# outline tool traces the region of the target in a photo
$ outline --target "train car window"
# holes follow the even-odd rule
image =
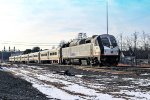
[[[109,41],[107,37],[101,37],[102,42],[104,46],[110,47],[110,45]]]
[[[53,52],[49,54],[50,56],[57,55],[57,52]]]
[[[55,55],[57,55],[57,52],[55,52]]]
[[[37,55],[34,55],[34,57],[37,57]]]
[[[47,54],[41,54],[41,56],[47,56]]]
[[[114,37],[110,37],[110,40],[113,47],[116,47],[117,45],[116,39]]]

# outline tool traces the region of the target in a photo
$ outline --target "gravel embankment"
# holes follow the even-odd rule
[[[0,71],[0,100],[48,100],[48,98],[46,98],[46,96],[33,87],[32,88],[32,84],[26,81],[14,76],[11,74],[6,72]]]

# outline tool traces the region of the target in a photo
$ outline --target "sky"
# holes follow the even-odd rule
[[[116,36],[121,33],[128,35],[133,33],[136,31],[142,32],[143,30],[148,34],[150,31],[150,0],[0,0],[0,51],[5,47],[8,51],[9,45],[12,50],[14,46],[18,50],[32,49],[34,46],[38,46],[42,49],[50,49],[54,45],[56,45],[62,40],[68,41],[76,37],[79,32],[87,33],[87,36],[106,34],[106,1],[108,1],[109,19],[109,34]]]

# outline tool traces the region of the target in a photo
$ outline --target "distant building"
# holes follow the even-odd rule
[[[10,55],[11,56],[15,56],[20,55],[24,52],[20,51],[15,51],[17,52],[11,51],[0,51],[0,62],[4,61],[4,62],[9,60]]]
[[[146,64],[150,63],[150,51],[147,50],[137,49],[136,52],[134,52],[130,49],[127,51],[122,51],[123,56],[121,56],[121,60],[119,60],[123,63],[132,64]]]
[[[122,53],[121,59],[121,63],[132,64],[136,63],[135,62],[135,55],[133,51],[131,50],[127,50],[129,51],[122,51],[121,55]]]
[[[3,61],[7,61],[11,55],[11,52],[1,51],[0,52],[0,61],[2,62]]]

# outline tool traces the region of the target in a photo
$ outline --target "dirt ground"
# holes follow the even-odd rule
[[[32,87],[32,84],[19,78],[14,76],[14,75],[11,74],[6,72],[0,71],[0,100],[48,100],[48,98],[45,98],[47,97],[36,89]]]
[[[108,94],[114,97],[115,98],[129,100],[142,100],[150,100],[150,68],[130,67],[99,67],[83,66],[63,65],[33,65],[35,64],[26,65],[19,64],[16,68],[19,73],[20,69],[30,72],[29,76],[33,78],[38,78],[35,74],[42,75],[48,73],[54,74],[58,74],[60,76],[54,77],[53,77],[48,76],[53,79],[54,78],[58,79],[62,81],[69,82],[95,90],[98,93]],[[9,98],[20,99],[45,100],[47,99],[45,95],[41,94],[39,91],[32,87],[32,84],[25,81],[12,76],[11,74],[7,74],[3,72],[0,72],[0,78],[2,82],[0,82],[1,88],[0,86],[0,90],[2,93],[0,92],[0,98]],[[84,94],[81,95],[80,91],[76,93],[69,90],[65,90],[65,88],[62,88],[67,85],[62,83],[55,81],[57,82],[45,81],[41,80],[41,81],[51,85],[64,91],[70,93],[68,94],[76,95],[80,95],[81,97],[88,96]],[[81,77],[76,77],[76,75],[81,75]],[[66,75],[65,71],[67,71],[68,75]],[[2,87],[6,87],[6,89],[4,88]]]
[[[56,65],[51,66],[47,65],[47,66],[45,65],[44,67],[49,70],[56,72],[62,71],[69,70],[69,72],[75,75],[83,75],[82,78],[83,81],[88,83],[92,83],[99,84],[100,86],[100,88],[95,89],[101,93],[106,93],[118,98],[122,98],[127,100],[130,99],[136,100],[139,99],[150,100],[150,68],[132,67],[97,67],[79,66],[66,66],[60,65],[62,66]],[[144,96],[145,95],[147,96]]]

